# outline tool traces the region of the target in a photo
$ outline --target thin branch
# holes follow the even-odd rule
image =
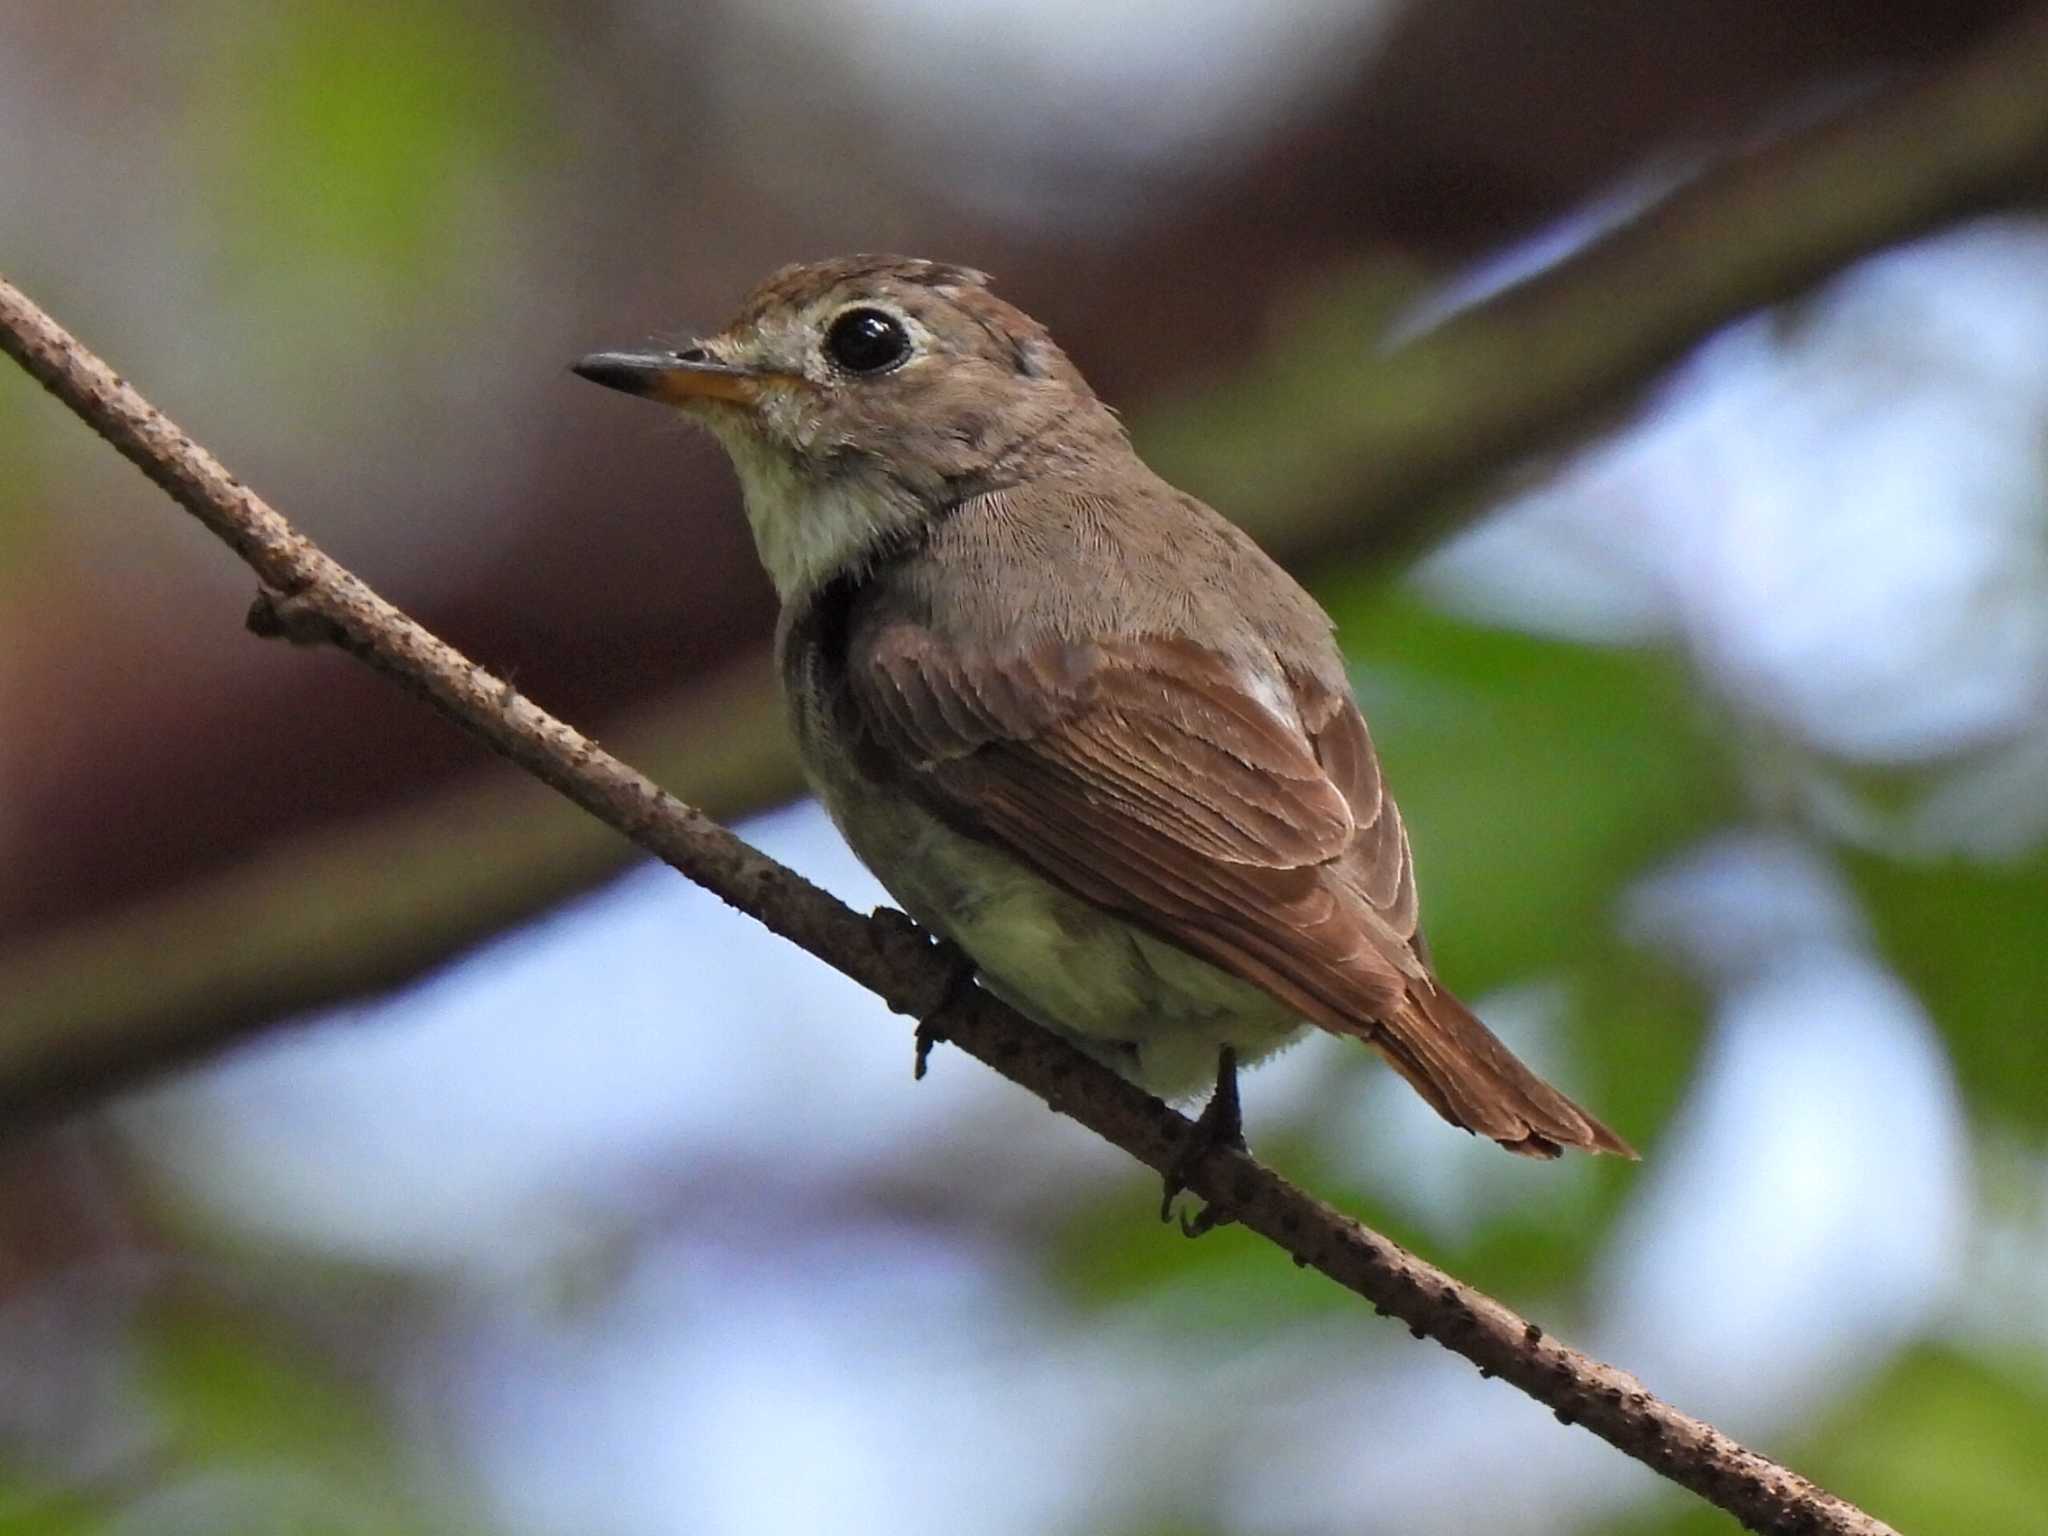
[[[2013,204],[2038,189],[2048,149],[2048,11],[2034,9],[1917,80],[1903,82],[1826,122],[1715,166],[1644,215],[1562,263],[1383,356],[1293,348],[1251,366],[1205,399],[1147,412],[1142,435],[1153,465],[1246,525],[1292,564],[1364,554],[1384,560],[1452,529],[1485,508],[1478,493],[1521,457],[1589,431],[1689,346],[1755,308],[1792,298],[1852,259],[1981,209]],[[202,1047],[224,1021],[310,1008],[400,980],[456,949],[474,931],[455,924],[393,940],[410,902],[405,889],[372,904],[381,921],[323,939],[318,966],[294,962],[295,935],[269,924],[249,943],[247,925],[210,925],[203,918],[262,899],[246,875],[0,946],[0,979],[18,1049],[0,1037],[0,1107],[17,1100],[16,1060],[83,1036],[142,1043],[163,1057]],[[514,894],[532,910],[573,891],[594,867],[585,843],[563,857],[537,848],[514,868],[500,855],[459,870],[434,864],[442,882],[471,881],[468,910],[512,915]],[[51,981],[72,972],[71,956],[116,944],[172,974],[83,999]],[[313,884],[355,882],[374,855],[358,838],[330,858],[318,846],[287,849],[268,873]],[[401,826],[382,829],[409,886],[413,844]],[[776,769],[793,771],[787,749],[774,745]]]
[[[1725,160],[1565,261],[1462,312],[1382,358],[1338,357],[1328,380],[1293,379],[1284,410],[1248,408],[1244,397],[1264,385],[1256,368],[1239,375],[1182,435],[1181,452],[1154,465],[1287,552],[1387,560],[1447,534],[1484,510],[1473,495],[1530,454],[1598,428],[1650,380],[1715,331],[1761,308],[1797,297],[1853,260],[1958,220],[2036,196],[2048,180],[2048,5],[2037,5],[1922,77],[1905,81],[1801,132]],[[1328,400],[1328,409],[1302,409],[1303,398]],[[1271,507],[1275,487],[1285,487],[1283,507]]]
[[[435,709],[676,869],[885,999],[897,1011],[928,1019],[953,1043],[1157,1171],[1172,1165],[1190,1127],[1185,1118],[978,990],[955,988],[952,967],[900,913],[865,918],[667,793],[413,622],[311,543],[13,287],[0,280],[0,346],[246,561],[265,585],[250,618],[257,632],[334,643],[429,702]],[[1532,1397],[1761,1532],[1882,1536],[1890,1527],[1648,1393],[1633,1377],[1545,1336],[1539,1327],[1300,1190],[1244,1152],[1218,1147],[1186,1171],[1189,1187],[1294,1257]],[[101,1084],[119,1075],[119,1062],[85,1064]]]

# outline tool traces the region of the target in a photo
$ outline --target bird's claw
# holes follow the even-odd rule
[[[932,1049],[949,1038],[937,1018],[974,985],[975,965],[958,946],[929,932],[900,910],[878,906],[871,915],[870,931],[885,963],[907,970],[923,966],[934,952],[947,969],[945,979],[935,987],[921,982],[886,996],[891,1009],[919,1019],[915,1034],[914,1079],[924,1078]]]
[[[1187,1177],[1207,1154],[1219,1148],[1246,1151],[1236,1073],[1237,1058],[1234,1047],[1225,1046],[1220,1049],[1216,1088],[1164,1174],[1164,1191],[1160,1211],[1161,1222],[1173,1220],[1175,1201],[1188,1188]],[[1234,1221],[1234,1216],[1211,1201],[1191,1218],[1183,1212],[1179,1219],[1184,1236],[1194,1238]]]

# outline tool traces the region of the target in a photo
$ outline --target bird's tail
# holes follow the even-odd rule
[[[1449,991],[1425,982],[1409,989],[1404,1006],[1378,1021],[1370,1039],[1390,1063],[1445,1119],[1525,1156],[1554,1158],[1567,1146],[1634,1159],[1638,1155],[1622,1138],[1531,1071]]]

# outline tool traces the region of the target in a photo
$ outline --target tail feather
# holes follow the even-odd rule
[[[1531,1071],[1449,991],[1425,984],[1409,989],[1404,1006],[1379,1021],[1370,1038],[1390,1063],[1443,1118],[1523,1155],[1553,1159],[1567,1146],[1634,1159],[1637,1155],[1625,1140]]]

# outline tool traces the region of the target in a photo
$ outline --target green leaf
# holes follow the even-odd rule
[[[1212,1348],[1219,1337],[1234,1339],[1247,1348],[1257,1344],[1269,1330],[1302,1317],[1360,1305],[1356,1298],[1310,1271],[1296,1268],[1264,1241],[1233,1227],[1221,1227],[1190,1243],[1175,1224],[1154,1224],[1159,1183],[1148,1176],[1122,1181],[1067,1215],[1045,1252],[1045,1273],[1070,1305],[1091,1310],[1141,1304],[1152,1310],[1164,1328],[1201,1331]],[[1182,1208],[1192,1213],[1201,1206],[1197,1197],[1183,1195]]]
[[[1824,1483],[1904,1531],[2037,1535],[2048,1531],[2048,1404],[2039,1379],[1971,1355],[1929,1345],[1900,1358],[1874,1388],[1848,1405],[1819,1434],[1812,1464]]]
[[[9,363],[0,366],[0,444],[0,585],[0,592],[28,582],[47,583],[47,572],[35,568],[32,558],[39,548],[51,543],[51,521],[46,511],[47,481],[40,433],[55,422],[59,409],[32,380]]]
[[[388,0],[314,0],[268,11],[238,10],[201,55],[208,76],[195,126],[195,158],[213,174],[210,225],[227,280],[239,285],[265,280],[320,292],[321,304],[303,320],[330,318],[335,302],[367,289],[376,302],[433,300],[439,306],[473,286],[478,265],[495,257],[485,235],[501,213],[492,200],[530,179],[532,159],[547,141],[529,67],[522,67],[514,18],[494,7],[395,4]]]
[[[1325,588],[1346,649],[1357,665],[1359,696],[1415,848],[1425,921],[1440,969],[1453,987],[1470,993],[1542,972],[1601,941],[1618,889],[1633,875],[1730,819],[1740,807],[1731,765],[1676,659],[1653,651],[1569,643],[1460,622],[1375,582],[1350,582]]]
[[[190,1306],[159,1314],[141,1329],[146,1381],[175,1441],[188,1454],[202,1459],[255,1460],[308,1460],[329,1464],[383,1459],[384,1432],[366,1403],[317,1362],[263,1338],[254,1322]]]
[[[462,1507],[467,1494],[460,1487],[416,1487],[407,1458],[366,1385],[349,1380],[329,1362],[281,1332],[270,1318],[235,1312],[207,1300],[188,1299],[147,1315],[137,1330],[142,1379],[164,1435],[164,1481],[190,1474],[234,1511],[235,1524],[218,1527],[225,1531],[317,1533],[463,1531],[482,1528]]]
[[[2048,1131],[2048,854],[2006,867],[1963,862],[1908,863],[1852,851],[1844,854],[1844,866],[1860,893],[1886,958],[1914,989],[1943,1034],[1964,1091],[1977,1104],[2037,1138]]]
[[[2021,1374],[1958,1351],[1924,1345],[1899,1357],[1876,1379],[1831,1414],[1800,1447],[1763,1446],[1827,1489],[1901,1531],[1928,1536],[2040,1536],[2048,1527],[2048,1395]],[[1742,1529],[1730,1516],[1670,1493],[1656,1507],[1608,1527],[1609,1536],[1727,1536]]]
[[[0,1463],[0,1536],[84,1536],[100,1528],[101,1518],[86,1502],[73,1495],[41,1486],[38,1481],[5,1463]]]

